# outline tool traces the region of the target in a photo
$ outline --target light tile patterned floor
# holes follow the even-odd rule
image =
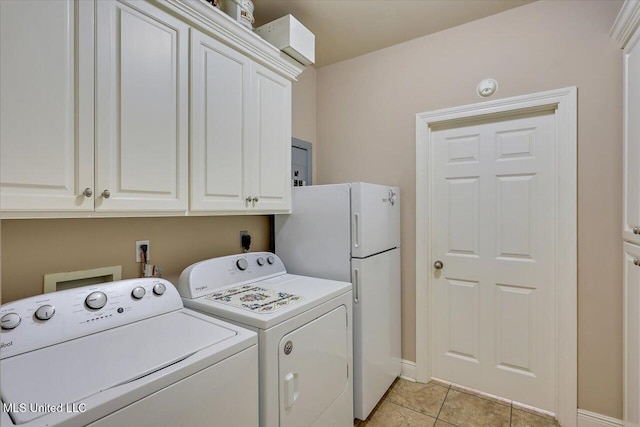
[[[358,427],[495,427],[559,427],[555,419],[514,405],[509,401],[499,400],[484,396],[477,395],[470,391],[443,383],[433,381],[427,384],[417,383],[399,379],[392,386],[366,421],[358,423]]]

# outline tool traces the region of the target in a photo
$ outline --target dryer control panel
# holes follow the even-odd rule
[[[249,284],[261,280],[286,274],[285,266],[277,255],[269,252],[257,252],[214,258],[196,263],[186,268],[179,277],[178,291],[182,297],[192,299],[210,294],[217,289],[229,286]]]
[[[11,302],[0,306],[0,359],[6,358],[30,351],[56,344],[183,308],[182,301],[175,287],[168,281],[156,278],[142,278],[110,282],[49,293]]]

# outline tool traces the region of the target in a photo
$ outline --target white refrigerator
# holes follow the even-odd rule
[[[344,184],[297,187],[292,188],[292,214],[275,216],[275,249],[289,273],[353,282],[354,416],[364,421],[401,371],[401,330],[400,217],[400,188],[363,183]]]

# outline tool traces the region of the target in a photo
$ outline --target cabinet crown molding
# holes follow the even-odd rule
[[[202,0],[154,0],[157,4],[174,14],[206,34],[243,53],[255,61],[288,79],[294,81],[300,73],[304,70],[304,66],[269,43],[253,32],[243,27],[223,12],[213,7]]]
[[[617,41],[620,48],[624,48],[638,27],[640,27],[640,0],[625,0],[625,1],[610,31],[610,36],[614,38]]]

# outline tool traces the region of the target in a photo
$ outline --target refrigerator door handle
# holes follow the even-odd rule
[[[353,223],[354,229],[354,247],[357,248],[359,247],[359,215],[358,213],[354,213],[354,225]]]
[[[354,281],[353,285],[354,289],[353,292],[354,298],[354,302],[355,304],[359,303],[359,290],[360,286],[359,273],[359,269],[355,268],[354,271]]]

